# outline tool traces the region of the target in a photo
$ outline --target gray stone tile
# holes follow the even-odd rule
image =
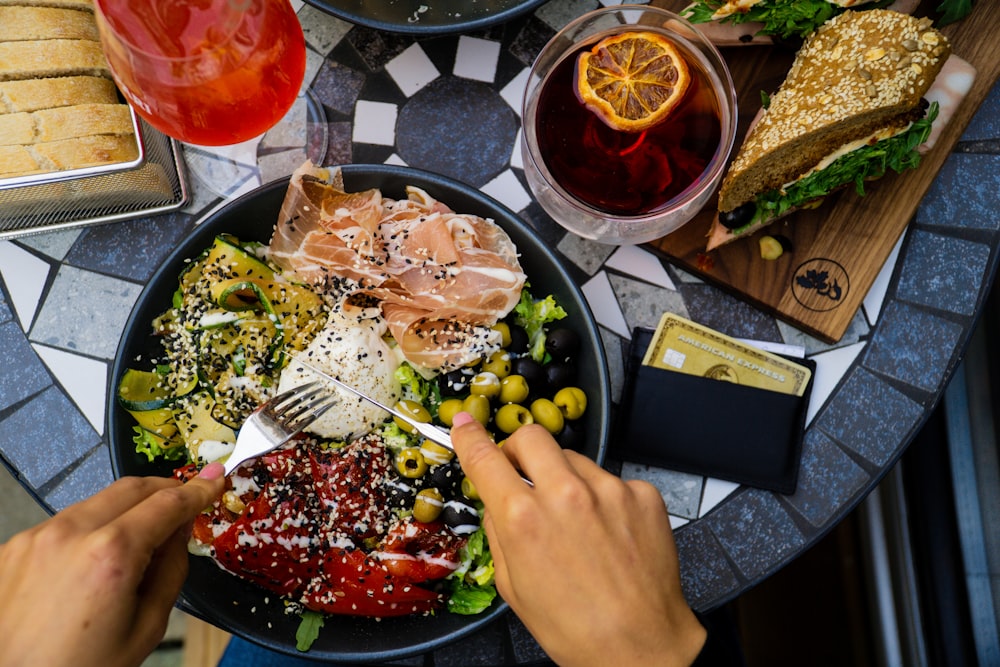
[[[954,354],[963,329],[961,325],[900,302],[892,302],[886,306],[879,326],[873,335],[862,362],[865,367],[929,392],[937,389]]]
[[[1000,87],[993,86],[990,92],[984,100],[963,133],[960,141],[980,141],[1000,138]]]
[[[484,83],[452,76],[442,76],[433,81],[412,96],[398,113],[396,143],[398,154],[407,164],[451,177],[477,187],[487,183],[508,167],[519,125],[515,112],[491,87]]]
[[[4,454],[32,488],[38,489],[61,473],[71,463],[79,459],[100,443],[100,437],[71,402],[56,387],[50,387],[25,403],[0,423],[0,439],[4,444]]]
[[[685,525],[675,532],[675,540],[678,551],[683,591],[689,604],[697,610],[704,610],[703,603],[728,596],[740,583],[736,573],[732,568],[721,545],[717,542],[706,520]]]
[[[517,664],[528,664],[548,660],[548,656],[517,616],[511,612],[507,614],[508,625],[514,657]]]
[[[351,124],[347,122],[332,122],[328,124],[328,131],[327,152],[323,164],[326,165],[342,165],[352,162],[351,139],[352,135]]]
[[[433,657],[433,664],[437,667],[467,667],[486,666],[502,664],[504,657],[504,647],[507,641],[506,632],[506,624],[502,619],[487,626],[478,632],[468,637],[434,652]]]
[[[678,287],[687,307],[689,319],[733,337],[772,341],[781,341],[782,337],[774,319],[748,303],[727,294],[714,287],[704,284],[693,284],[683,283]]]
[[[837,442],[874,464],[881,466],[888,462],[900,446],[901,435],[916,427],[923,413],[922,406],[868,371],[859,368],[853,371],[813,423]]]
[[[66,264],[140,282],[147,281],[164,259],[193,228],[193,220],[189,214],[175,212],[170,214],[87,228],[66,256]]]
[[[952,154],[943,165],[917,210],[915,221],[927,225],[997,231],[1000,227],[1000,155],[964,154]]]
[[[114,480],[110,459],[110,455],[106,446],[102,446],[89,453],[85,459],[65,477],[53,491],[48,494],[45,499],[54,510],[59,511],[75,503],[88,497],[97,491],[109,485]]]
[[[365,80],[364,74],[358,71],[340,64],[326,61],[321,67],[314,80],[312,87],[314,93],[323,104],[335,111],[347,115],[352,114]]]
[[[599,8],[599,3],[595,0],[551,0],[543,4],[536,12],[535,15],[555,30],[559,30],[568,23],[587,12]]]
[[[16,322],[11,321],[0,325],[0,350],[3,350],[3,370],[0,374],[0,410],[7,408],[40,391],[52,383],[51,378],[24,336]]]
[[[786,557],[800,549],[805,542],[805,537],[779,502],[776,494],[754,489],[750,489],[734,497],[707,516],[705,520],[730,559],[747,579],[756,580],[766,574]]]
[[[785,498],[812,525],[819,527],[827,523],[870,479],[870,475],[832,441],[817,429],[809,429],[804,440],[799,478],[795,493]]]
[[[530,67],[538,54],[548,41],[558,32],[536,17],[531,17],[524,25],[513,41],[509,49],[510,53],[526,67]]]
[[[351,43],[369,68],[373,71],[381,70],[391,60],[400,54],[412,43],[412,39],[405,35],[390,33],[362,26],[357,26],[348,33],[347,41]]]
[[[5,292],[0,288],[0,324],[5,324],[13,319],[13,313],[6,299]]]
[[[62,265],[45,300],[30,334],[32,341],[105,359],[113,359],[127,318],[141,291],[139,285],[66,265]],[[88,322],[86,327],[79,326],[79,322]]]
[[[627,480],[641,480],[652,484],[660,493],[670,513],[683,518],[694,519],[698,517],[700,504],[704,482],[704,476],[668,470],[646,465],[626,462],[622,464],[621,477]]]
[[[306,4],[298,12],[298,16],[303,28],[304,35],[307,43],[319,53],[324,55],[330,52],[347,34],[353,28],[352,24]]]
[[[35,249],[57,260],[62,260],[66,255],[83,230],[79,229],[69,229],[60,231],[28,236],[20,241],[25,245]]]
[[[557,249],[568,259],[581,269],[588,276],[594,275],[608,258],[616,250],[615,246],[595,242],[573,234],[566,234],[557,245]]]
[[[686,317],[688,312],[680,292],[663,288],[641,281],[608,272],[608,278],[617,297],[630,330],[640,326],[655,329],[666,311]]]
[[[988,245],[941,235],[915,228],[911,233],[897,288],[897,295],[899,299],[963,315],[973,315],[979,295],[968,287],[981,283],[989,261],[990,249]]]

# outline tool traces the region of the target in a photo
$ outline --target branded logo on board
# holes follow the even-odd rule
[[[844,267],[835,261],[824,258],[814,258],[801,263],[794,273],[791,286],[794,297],[802,306],[810,310],[820,312],[832,310],[840,306],[850,292],[850,279]]]

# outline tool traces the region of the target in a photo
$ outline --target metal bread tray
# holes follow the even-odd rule
[[[88,170],[75,170],[71,176],[48,174],[39,182],[0,189],[0,240],[24,235],[117,221],[176,210],[186,203],[188,195],[182,158],[179,144],[139,119],[137,137],[141,137],[141,151],[143,159],[127,168],[116,165],[109,169],[101,168],[95,172]]]
[[[137,156],[132,160],[82,168],[70,169],[4,178],[0,178],[0,190],[57,182],[130,170],[140,166],[145,161],[145,148],[143,124],[132,106],[128,105],[135,139],[137,144]]]

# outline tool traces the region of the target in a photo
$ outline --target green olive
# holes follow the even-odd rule
[[[509,354],[506,350],[500,350],[490,355],[483,363],[481,370],[492,373],[501,379],[509,375],[511,371],[511,358]]]
[[[580,418],[585,412],[587,405],[587,397],[584,391],[578,387],[563,387],[556,393],[552,399],[553,403],[559,408],[566,419],[573,420]]]
[[[421,477],[428,471],[428,465],[419,448],[415,447],[410,447],[402,450],[396,457],[395,463],[397,471],[404,477],[413,479]]]
[[[529,387],[527,381],[523,375],[508,375],[501,380],[499,396],[500,402],[505,404],[510,403],[521,403],[529,396]]]
[[[532,402],[531,407],[531,414],[535,422],[541,425],[552,434],[557,434],[563,429],[564,423],[564,417],[559,407],[551,400],[544,398],[539,398]]]
[[[426,439],[420,446],[420,451],[424,459],[429,466],[440,465],[449,461],[454,457],[454,452],[438,444]]]
[[[493,372],[484,371],[476,374],[472,379],[470,385],[470,394],[484,396],[488,398],[492,398],[498,396],[500,392],[501,381]]]
[[[461,483],[461,490],[463,495],[470,500],[480,500],[480,497],[474,484],[469,477],[464,477]]]
[[[463,403],[462,399],[456,398],[450,398],[441,402],[438,409],[438,419],[445,425],[451,427],[453,423],[453,419],[456,414],[463,410]]]
[[[397,402],[395,406],[396,410],[422,423],[429,423],[432,419],[430,413],[419,403],[408,399],[404,399]],[[414,429],[411,425],[398,418],[394,417],[394,421],[400,428],[408,433],[413,433]]]
[[[511,334],[509,325],[505,322],[498,322],[491,328],[501,333],[501,348],[507,348],[511,343]]]
[[[475,419],[485,426],[489,421],[491,414],[491,408],[489,399],[482,395],[473,394],[463,399],[463,411],[467,412]]]
[[[438,518],[443,508],[443,496],[436,488],[422,489],[416,496],[412,512],[414,519],[420,522],[427,523],[431,522]]]
[[[494,421],[498,429],[507,434],[511,434],[521,426],[532,423],[534,419],[531,411],[523,405],[515,403],[509,403],[500,407],[497,411],[494,417]]]

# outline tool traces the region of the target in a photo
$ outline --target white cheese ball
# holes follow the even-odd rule
[[[303,352],[295,353],[324,371],[388,406],[394,406],[401,395],[401,387],[394,374],[399,364],[398,357],[382,337],[387,327],[379,320],[353,318],[334,311],[323,329]],[[340,401],[305,430],[320,437],[339,440],[355,438],[370,432],[389,417],[387,413],[368,402],[324,380],[307,367],[296,363],[293,357],[281,374],[278,393],[317,380],[327,383],[330,391],[338,395]]]

